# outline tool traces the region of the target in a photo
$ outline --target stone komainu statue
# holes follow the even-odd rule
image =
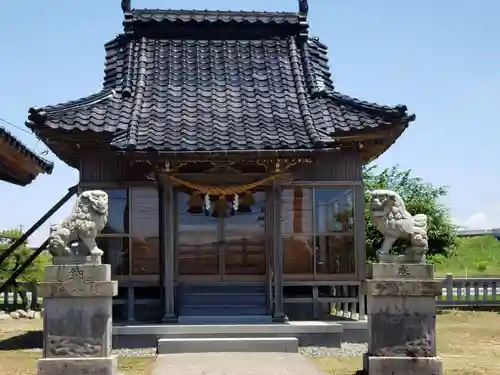
[[[98,247],[96,241],[96,237],[104,228],[107,222],[108,214],[108,197],[107,193],[98,190],[84,191],[77,197],[77,201],[71,214],[65,219],[61,223],[53,225],[50,230],[48,249],[53,256],[67,256],[76,255],[70,247],[73,243],[78,243],[79,255],[96,255],[100,256],[104,254]],[[82,253],[82,245],[87,249]]]
[[[396,192],[388,190],[375,190],[371,192],[371,215],[373,223],[384,236],[384,240],[381,248],[377,251],[378,255],[388,255],[396,240],[401,239],[409,239],[410,245],[405,252],[405,256],[420,256],[423,261],[428,248],[427,221],[429,220],[425,214],[420,214],[413,216],[406,210],[404,202],[400,196]]]

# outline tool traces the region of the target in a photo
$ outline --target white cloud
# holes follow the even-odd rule
[[[483,229],[500,228],[500,211],[494,214],[486,214],[482,212],[477,212],[472,215],[463,223],[463,227],[465,227],[468,229]]]
[[[472,215],[465,221],[464,226],[468,228],[469,229],[489,229],[493,227],[490,218],[485,214],[481,212],[477,212]]]

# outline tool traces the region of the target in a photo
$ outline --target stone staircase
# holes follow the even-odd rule
[[[265,285],[251,284],[209,285],[199,285],[181,286],[177,288],[178,324],[156,324],[150,325],[140,324],[116,326],[113,329],[113,344],[115,348],[133,348],[157,346],[159,354],[180,353],[227,352],[279,352],[283,353],[298,352],[298,346],[317,346],[340,347],[345,327],[338,322],[300,321],[285,323],[273,323],[271,314],[268,310],[267,298]]]
[[[317,346],[340,347],[344,330],[343,325],[335,322],[318,322],[302,322],[254,324],[166,324],[145,325],[139,324],[113,327],[113,348],[137,348],[157,346],[159,354],[176,353],[225,352],[298,352],[298,346]]]
[[[271,318],[267,302],[266,287],[262,284],[231,284],[227,285],[198,285],[180,286],[177,292],[179,308],[179,324],[207,324],[211,323],[218,324],[238,324],[263,323],[270,322]]]

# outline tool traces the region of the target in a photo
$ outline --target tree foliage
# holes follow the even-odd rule
[[[370,191],[376,189],[384,189],[396,191],[403,199],[410,214],[426,214],[428,218],[429,255],[441,254],[447,256],[452,254],[456,246],[457,240],[456,231],[457,227],[452,223],[449,210],[438,200],[447,195],[447,187],[437,187],[411,175],[411,170],[402,171],[397,166],[379,171],[375,165],[364,169],[365,201],[365,213],[367,257],[372,260],[375,256],[376,250],[380,248],[384,237],[376,228],[371,221],[369,204],[370,200]],[[398,241],[395,246],[395,251],[400,251],[406,245],[404,241]]]
[[[24,263],[30,256],[34,250],[30,249],[25,242],[20,245],[5,261],[0,264],[0,280],[3,281],[7,280],[17,267]],[[43,255],[36,258],[17,279],[17,281],[40,281],[43,275],[44,267],[47,263],[48,257]],[[21,230],[17,229],[9,230],[0,231],[0,254],[4,251],[22,235]]]

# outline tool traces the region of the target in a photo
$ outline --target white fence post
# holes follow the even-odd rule
[[[454,299],[453,278],[453,277],[451,273],[447,273],[446,276],[445,280],[446,296],[446,300],[452,302]]]

